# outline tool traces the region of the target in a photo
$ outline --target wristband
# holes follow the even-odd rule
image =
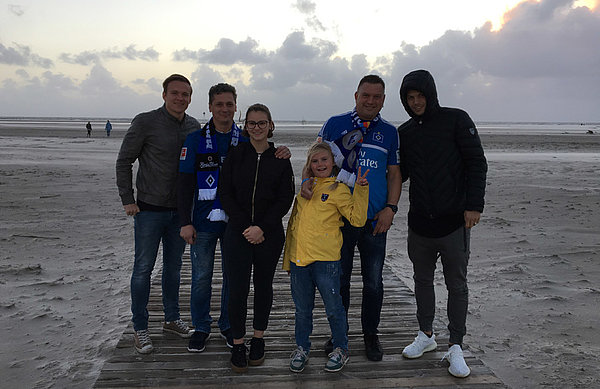
[[[384,206],[389,208],[393,211],[394,215],[398,210],[398,207],[396,205],[392,204],[389,204],[389,203]]]
[[[309,178],[306,178],[302,180],[301,185],[305,183],[305,182],[310,180],[310,176]]]

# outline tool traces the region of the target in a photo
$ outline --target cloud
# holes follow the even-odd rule
[[[597,48],[600,31],[600,12],[583,7],[572,8],[573,0],[546,0],[541,2],[527,1],[521,3],[505,15],[505,23],[499,31],[491,31],[491,24],[487,23],[472,32],[456,31],[447,31],[443,36],[420,48],[405,44],[395,53],[391,73],[398,84],[406,72],[419,68],[429,69],[436,79],[440,93],[440,102],[464,107],[482,120],[573,120],[587,113],[587,121],[593,114],[597,119],[593,106],[600,103],[597,93],[600,88],[600,52]]]
[[[8,4],[8,9],[10,13],[19,17],[23,15],[25,11],[23,9],[20,5],[12,4]]]
[[[309,0],[297,0],[296,3],[292,4],[292,8],[299,9],[300,13],[306,15],[305,23],[314,30],[318,31],[323,32],[327,30],[322,22],[317,18],[316,13],[316,3]]]
[[[292,8],[297,8],[300,12],[304,14],[311,15],[315,13],[316,9],[316,3],[313,2],[309,0],[297,0],[296,3],[292,4]]]
[[[38,77],[27,78],[25,82],[8,79],[4,80],[0,92],[0,104],[3,108],[3,114],[10,116],[82,116],[133,117],[138,113],[159,107],[162,103],[160,91],[149,93],[139,93],[124,85],[119,81],[105,68],[100,65],[94,65],[83,81],[78,81],[64,74],[45,71]]]
[[[145,87],[149,89],[150,90],[158,92],[158,93],[162,92],[162,80],[158,80],[158,79],[153,77],[147,80],[141,79],[136,79],[132,81],[132,84]]]
[[[268,56],[267,52],[258,48],[258,42],[253,39],[248,38],[244,41],[237,43],[230,39],[226,38],[221,38],[213,50],[206,50],[202,49],[195,51],[185,49],[175,51],[172,58],[176,61],[189,61],[207,64],[232,65],[237,63],[246,64],[254,64],[263,63],[267,61]]]
[[[28,72],[27,72],[23,69],[19,69],[14,73],[16,74],[20,77],[24,79],[28,79],[30,77]]]
[[[399,40],[396,50],[389,56],[373,59],[360,52],[349,58],[339,57],[337,43],[324,39],[308,39],[305,31],[291,31],[276,49],[264,50],[251,36],[241,42],[223,38],[212,48],[182,49],[172,52],[174,61],[192,63],[195,68],[190,78],[194,91],[190,112],[200,118],[207,112],[207,92],[209,87],[219,82],[231,82],[238,90],[238,106],[240,110],[257,101],[267,104],[278,119],[324,120],[331,115],[349,110],[354,106],[353,94],[360,78],[369,73],[379,74],[385,79],[387,96],[383,116],[390,120],[405,120],[407,116],[398,99],[398,90],[404,74],[415,69],[429,69],[435,78],[442,105],[464,108],[477,121],[599,121],[600,52],[597,48],[600,35],[600,8],[573,8],[574,1],[560,0],[524,1],[505,15],[505,24],[497,31],[488,22],[471,31],[448,31],[422,48]],[[25,46],[15,45],[9,48],[0,45],[0,63],[22,67],[10,78],[3,79],[0,89],[0,104],[5,114],[56,115],[72,115],[76,112],[102,112],[128,116],[162,103],[160,97],[162,78],[119,80],[113,74],[110,59],[157,61],[160,55],[152,48],[138,50],[133,45],[120,49],[62,54],[58,60],[90,66],[90,72],[82,82],[54,72],[34,73],[41,60]],[[304,15],[314,15],[317,3],[297,0],[293,5]]]
[[[152,46],[144,50],[137,50],[133,43],[124,49],[119,49],[105,50],[101,52],[101,57],[105,58],[122,59],[133,60],[156,61],[159,59],[159,54]]]
[[[28,66],[31,65],[47,69],[53,66],[53,61],[47,58],[42,57],[32,52],[29,46],[22,45],[15,43],[13,47],[7,47],[0,43],[0,64],[24,66]]]
[[[87,66],[87,65],[99,63],[100,61],[100,55],[97,53],[89,51],[85,51],[78,54],[61,53],[58,58],[63,62],[71,64],[75,64]]]
[[[112,49],[106,49],[100,52],[90,51],[86,51],[76,54],[62,53],[58,56],[60,60],[66,63],[83,65],[85,66],[93,64],[97,64],[101,62],[101,60],[122,59],[133,61],[137,60],[150,61],[157,61],[160,55],[154,48],[150,47],[144,50],[137,50],[136,45],[132,44],[123,49],[114,48]]]

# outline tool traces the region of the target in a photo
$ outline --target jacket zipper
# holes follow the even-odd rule
[[[253,190],[251,208],[251,222],[253,225],[254,221],[255,213],[255,208],[254,204],[257,182],[259,167],[261,157],[261,153],[257,153],[256,171],[255,174]]]

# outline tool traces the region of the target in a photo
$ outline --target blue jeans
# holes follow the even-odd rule
[[[211,333],[211,328],[212,318],[210,315],[210,306],[212,291],[212,283],[215,253],[217,240],[221,240],[221,248],[223,245],[223,230],[216,232],[209,232],[197,231],[196,243],[191,246],[192,280],[190,304],[192,321],[196,331],[207,333]],[[222,259],[222,284],[220,313],[218,325],[222,332],[230,328],[228,313],[228,278],[225,273],[225,261],[223,258],[223,250],[221,249]]]
[[[362,282],[363,282],[362,295],[361,316],[362,330],[363,334],[377,334],[383,300],[383,280],[382,275],[385,256],[387,232],[373,236],[373,222],[369,219],[364,227],[353,227],[345,219],[345,224],[341,229],[343,237],[343,242],[341,252],[341,294],[344,307],[348,313],[350,298],[350,281],[352,272],[355,246],[357,246],[360,254]]]
[[[332,335],[332,341],[334,348],[339,347],[348,351],[348,344],[346,314],[339,291],[340,281],[340,261],[318,261],[304,267],[298,266],[291,262],[291,290],[296,309],[295,314],[295,334],[296,344],[309,352],[311,344],[309,339],[313,328],[313,312],[316,286],[323,300]]]
[[[173,321],[180,318],[179,309],[179,297],[180,273],[182,262],[182,257],[185,247],[185,241],[179,236],[180,226],[177,212],[162,212],[142,211],[135,215],[134,219],[135,241],[135,259],[131,281],[131,306],[134,331],[148,329],[148,316],[147,305],[149,300],[151,276],[155,263],[160,243],[162,240],[163,248],[162,296],[165,321]]]

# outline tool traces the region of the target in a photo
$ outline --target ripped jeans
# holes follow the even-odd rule
[[[296,266],[292,261],[291,266],[291,290],[296,309],[295,314],[295,334],[296,344],[306,351],[310,350],[310,337],[313,327],[313,312],[315,296],[315,289],[318,289],[323,300],[332,335],[333,348],[339,347],[348,351],[348,339],[346,331],[346,312],[342,303],[340,292],[340,261],[318,261],[306,266]]]

